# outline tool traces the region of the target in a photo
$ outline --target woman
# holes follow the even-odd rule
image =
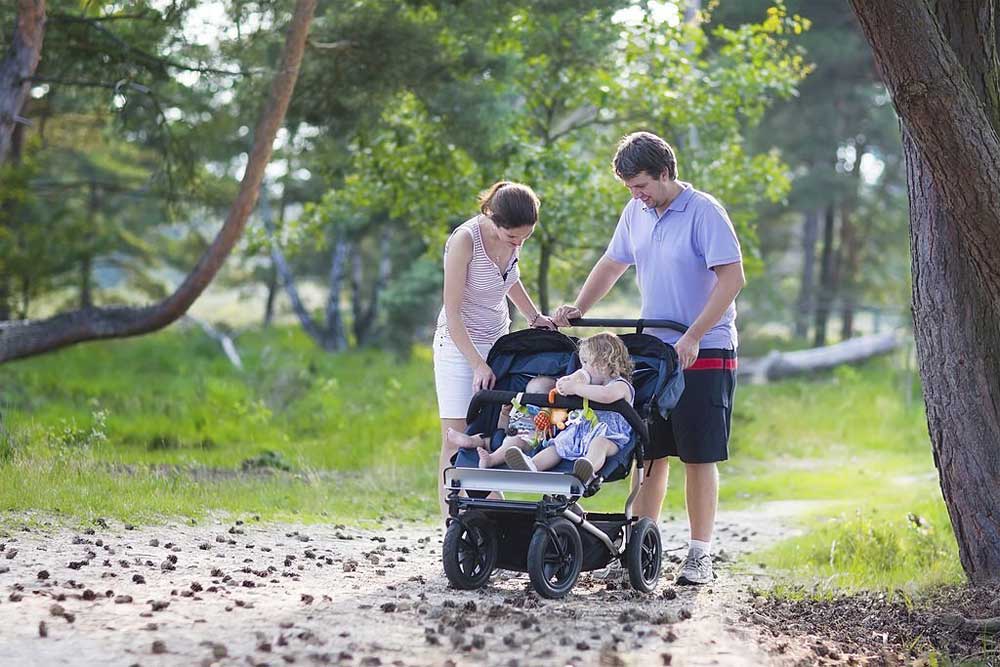
[[[536,308],[520,280],[517,263],[520,248],[533,232],[538,218],[539,200],[530,187],[500,180],[480,196],[480,214],[460,225],[452,234],[444,249],[444,303],[438,318],[434,344],[435,381],[441,421],[442,442],[440,472],[448,465],[457,448],[448,438],[449,430],[465,431],[467,411],[472,397],[479,390],[492,388],[496,379],[485,359],[494,342],[509,331],[510,319],[506,300],[510,299],[532,327],[554,328],[553,323]],[[440,488],[439,498],[442,514],[447,512],[444,488]]]

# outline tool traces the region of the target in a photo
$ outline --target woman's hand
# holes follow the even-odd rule
[[[531,327],[551,330],[555,330],[558,328],[550,317],[539,313],[531,323]]]
[[[496,378],[492,370],[484,360],[481,360],[474,369],[473,387],[473,391],[477,392],[483,389],[492,389],[496,381]]]

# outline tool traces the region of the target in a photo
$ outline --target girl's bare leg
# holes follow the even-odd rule
[[[618,446],[610,440],[604,437],[599,437],[592,440],[584,457],[575,461],[573,475],[587,483],[595,474],[601,470],[606,462],[608,457],[613,456],[618,452]]]
[[[539,471],[549,470],[557,465],[562,461],[562,457],[559,455],[554,446],[550,446],[543,449],[531,459]]]

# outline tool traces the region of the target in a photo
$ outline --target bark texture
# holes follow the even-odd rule
[[[272,83],[268,100],[255,129],[253,146],[245,173],[236,198],[218,235],[183,282],[169,297],[158,303],[143,307],[87,308],[36,321],[30,320],[0,322],[0,362],[36,355],[83,341],[139,335],[160,329],[182,316],[210,283],[242,234],[249,216],[255,205],[265,168],[271,156],[275,135],[282,124],[293,91],[309,29],[316,6],[316,0],[297,0],[277,71]]]
[[[944,499],[956,534],[963,568],[974,583],[1000,581],[1000,159],[998,74],[996,0],[941,1],[929,6],[924,0],[851,0],[892,96],[903,127],[910,206],[914,329],[931,441]]]
[[[40,60],[44,34],[46,15],[46,0],[17,0],[17,16],[11,45],[3,61],[0,61],[0,166],[7,161],[11,148],[12,135],[30,89],[30,79],[34,74]]]

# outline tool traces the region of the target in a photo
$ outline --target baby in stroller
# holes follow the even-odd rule
[[[471,435],[449,428],[448,440],[458,448],[474,448],[478,450],[481,468],[492,467],[504,463],[504,453],[512,447],[519,447],[526,450],[534,447],[537,430],[535,419],[537,408],[532,412],[533,406],[515,406],[511,403],[507,403],[502,406],[497,426],[499,437],[503,439],[503,445],[494,453],[489,450],[491,438],[485,435]],[[547,394],[556,387],[556,378],[540,375],[529,380],[525,388],[525,393]]]
[[[631,440],[632,428],[621,414],[616,412],[579,410],[564,430],[542,444],[542,450],[530,458],[524,453],[531,443],[524,435],[509,436],[500,448],[490,456],[491,466],[505,461],[509,467],[516,470],[544,471],[554,468],[563,460],[574,460],[573,474],[586,485],[604,465],[605,461]],[[631,405],[635,396],[635,390],[630,381],[634,367],[627,348],[620,338],[613,333],[602,332],[589,337],[580,342],[579,356],[582,367],[570,375],[560,378],[556,383],[556,391],[563,396],[573,396],[608,404],[624,399]]]

